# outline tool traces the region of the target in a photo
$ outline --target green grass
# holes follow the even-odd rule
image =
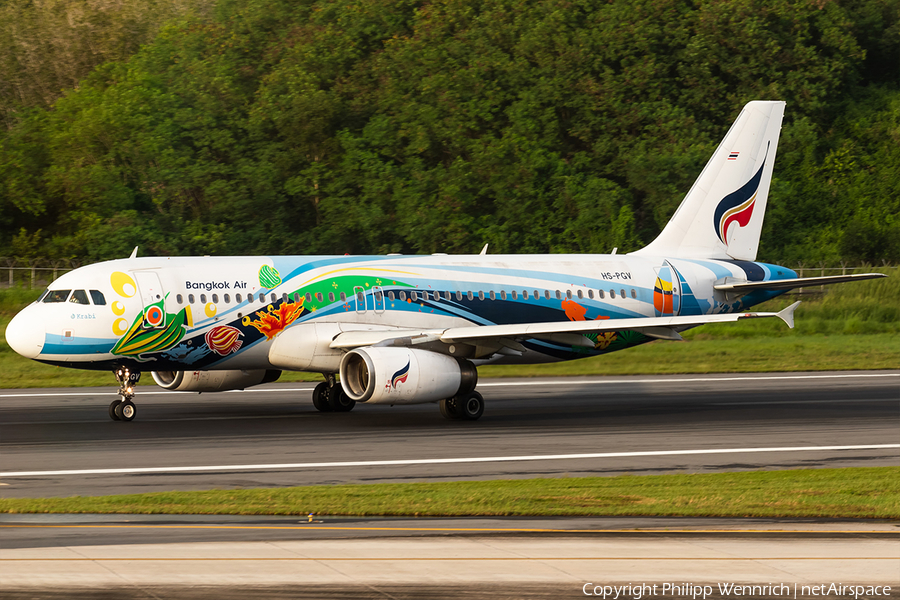
[[[790,329],[777,319],[765,319],[699,327],[684,333],[686,343],[657,341],[629,350],[594,358],[537,366],[486,366],[479,369],[480,377],[604,375],[796,371],[895,369],[900,365],[900,275],[897,268],[880,269],[891,276],[884,279],[828,286],[826,294],[807,297],[795,313],[796,329]],[[4,338],[0,338],[0,388],[92,386],[113,386],[115,381],[110,373],[83,371],[48,366],[22,358],[10,350]],[[12,314],[39,295],[39,290],[0,290],[0,329],[4,330]],[[796,297],[781,297],[755,308],[761,311],[778,311],[794,301]],[[285,372],[280,381],[320,381],[321,375]]]
[[[689,474],[423,483],[315,486],[272,489],[219,490],[192,492],[171,492],[113,496],[0,500],[0,513],[234,514],[253,515],[304,515],[310,512],[320,515],[383,516],[599,516],[636,515],[739,517],[900,518],[900,467],[821,469],[702,474]]]

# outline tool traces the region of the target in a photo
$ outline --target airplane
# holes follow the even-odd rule
[[[785,105],[779,101],[752,101],[747,103],[660,235],[646,247],[629,254],[573,255],[488,255],[484,249],[479,255],[136,257],[96,263],[61,275],[36,301],[14,316],[5,333],[9,345],[20,355],[47,364],[81,369],[112,370],[119,384],[118,397],[109,405],[109,418],[128,422],[136,417],[135,388],[142,372],[150,371],[154,381],[168,391],[205,392],[242,389],[276,380],[284,370],[320,373],[325,379],[313,390],[313,405],[321,412],[349,412],[357,403],[397,405],[438,402],[441,414],[449,420],[477,420],[486,404],[476,388],[480,364],[538,363],[596,356],[657,340],[680,340],[682,331],[705,324],[777,316],[791,328],[798,301],[777,313],[751,312],[749,308],[795,288],[884,277],[879,273],[800,278],[788,267],[755,262]]]

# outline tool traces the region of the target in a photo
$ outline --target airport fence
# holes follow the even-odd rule
[[[19,287],[30,289],[42,289],[60,276],[85,264],[81,259],[61,259],[57,260],[34,258],[0,257],[0,289]],[[878,265],[861,264],[842,262],[838,266],[822,264],[800,263],[785,265],[796,271],[799,277],[808,277],[834,275],[844,275],[856,272],[879,271],[892,275],[898,267],[885,261]],[[814,286],[810,288],[802,288],[794,291],[793,294],[819,294],[825,291],[825,286]]]

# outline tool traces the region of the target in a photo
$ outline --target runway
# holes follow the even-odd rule
[[[478,383],[488,407],[478,422],[446,422],[433,404],[396,407],[358,405],[351,413],[317,413],[310,400],[313,384],[271,384],[241,392],[209,394],[168,393],[152,385],[138,387],[138,418],[130,423],[109,421],[105,411],[115,388],[90,389],[0,390],[0,495],[5,498],[130,493],[147,491],[284,486],[337,483],[543,477],[884,465],[900,465],[900,371],[881,372],[609,377],[557,379],[487,380]]]

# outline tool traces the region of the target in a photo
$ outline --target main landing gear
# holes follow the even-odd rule
[[[316,409],[321,412],[350,412],[354,407],[356,402],[346,395],[341,385],[337,384],[334,373],[325,374],[326,381],[317,385],[313,392],[313,403]]]
[[[126,368],[122,367],[114,371],[116,378],[120,385],[118,392],[119,397],[109,405],[109,415],[112,420],[117,421],[132,421],[136,415],[136,407],[132,400],[135,396],[134,389],[140,378],[141,372],[131,372]]]
[[[479,419],[482,415],[484,411],[484,400],[482,395],[476,391],[471,392],[440,401],[439,404],[441,413],[444,418],[450,420],[468,420],[473,421]]]

